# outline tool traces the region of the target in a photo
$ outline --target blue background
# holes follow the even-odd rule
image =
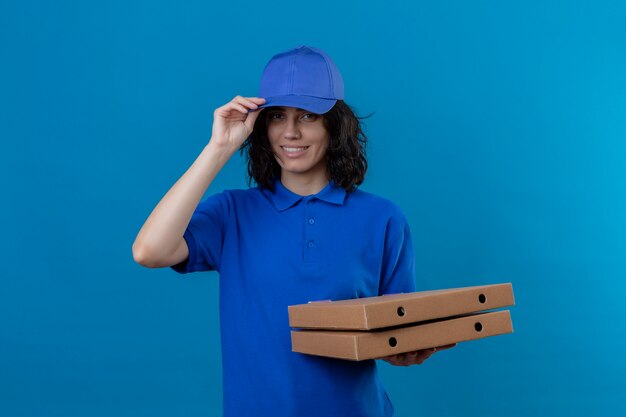
[[[407,212],[414,236],[419,290],[508,282],[513,282],[517,303],[512,309],[515,334],[467,343],[435,355],[423,365],[400,369],[381,362],[382,374],[398,416],[525,416],[530,415],[623,416],[626,411],[625,308],[626,246],[626,5],[622,2],[563,1],[315,2],[171,2],[161,1],[3,1],[0,5],[0,226],[4,237],[0,242],[0,414],[4,416],[221,416],[221,376],[216,274],[182,277],[168,269],[150,270],[133,263],[130,245],[152,208],[195,159],[210,137],[213,110],[237,95],[255,96],[264,65],[274,53],[302,44],[320,47],[331,55],[344,75],[348,102],[362,115],[375,112],[364,124],[370,140],[368,177],[362,188],[394,200]],[[236,154],[207,192],[246,187],[243,161]]]

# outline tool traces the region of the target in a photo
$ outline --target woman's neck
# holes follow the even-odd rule
[[[283,186],[294,193],[302,196],[306,196],[316,194],[324,188],[330,182],[326,175],[321,176],[299,175],[291,173],[287,174],[282,172],[281,177],[281,182]]]

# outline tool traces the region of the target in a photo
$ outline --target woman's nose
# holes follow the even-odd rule
[[[300,137],[300,133],[299,128],[297,121],[298,120],[294,120],[290,119],[291,120],[287,120],[286,127],[284,134],[285,137],[291,139],[296,139]]]

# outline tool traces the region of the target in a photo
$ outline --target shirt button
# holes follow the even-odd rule
[[[312,240],[308,242],[308,246],[309,248],[313,248],[314,246],[314,241]]]
[[[308,219],[309,224],[313,225],[315,222],[314,218],[309,218],[309,221]]]

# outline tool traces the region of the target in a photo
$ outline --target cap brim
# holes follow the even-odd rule
[[[287,95],[283,96],[265,97],[266,103],[258,107],[260,108],[280,106],[300,108],[317,114],[323,114],[329,111],[334,106],[337,101],[336,99],[326,99],[317,97],[297,95]]]

